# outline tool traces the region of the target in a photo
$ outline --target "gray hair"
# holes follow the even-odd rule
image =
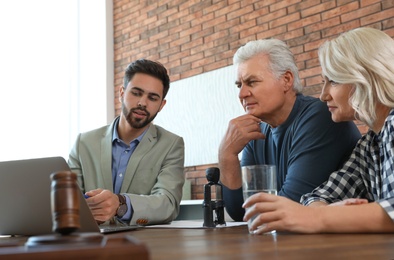
[[[394,107],[394,41],[390,36],[379,30],[371,28],[357,28],[342,34],[335,39],[325,42],[319,49],[318,54],[323,74],[335,82],[342,84],[353,84],[354,90],[349,99],[349,103],[355,111],[355,118],[365,123],[372,128],[376,118],[376,105],[380,103],[388,107]]]
[[[262,53],[268,55],[270,63],[271,72],[275,75],[277,79],[287,71],[293,72],[294,80],[293,89],[298,93],[302,92],[302,87],[298,71],[293,54],[288,47],[283,41],[275,39],[266,39],[260,40],[251,41],[246,44],[238,49],[234,55],[233,60],[234,65],[244,62],[254,56]]]

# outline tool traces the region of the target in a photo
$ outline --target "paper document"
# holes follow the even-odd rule
[[[145,226],[145,228],[205,228],[207,227],[203,227],[203,220],[179,220],[177,221],[172,221],[171,223],[167,224],[155,225]],[[238,226],[247,225],[247,222],[237,222],[229,221],[228,223],[227,221],[225,226],[219,225],[221,226],[216,226],[216,228],[224,228]]]

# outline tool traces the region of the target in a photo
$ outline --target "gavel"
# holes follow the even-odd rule
[[[45,246],[48,247],[74,246],[90,245],[91,246],[98,246],[103,242],[103,237],[101,234],[91,233],[85,233],[85,234],[74,232],[81,228],[80,217],[80,197],[82,195],[77,183],[77,175],[70,171],[58,171],[60,172],[55,172],[50,175],[51,183],[51,192],[50,197],[51,203],[52,225],[52,230],[54,234],[30,237],[25,244],[28,248],[33,248]]]

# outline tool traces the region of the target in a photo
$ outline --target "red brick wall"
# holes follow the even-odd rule
[[[203,199],[203,186],[208,183],[206,178],[205,175],[205,170],[210,167],[218,167],[218,165],[216,164],[210,164],[206,165],[197,166],[189,167],[185,167],[185,178],[191,181],[191,195],[192,199]],[[212,192],[212,198],[214,198],[214,194]]]
[[[251,40],[274,37],[285,41],[291,48],[295,55],[306,95],[318,96],[321,89],[320,69],[317,58],[317,48],[324,41],[352,28],[369,26],[382,30],[394,38],[394,0],[361,0],[357,1],[343,0],[330,1],[324,0],[213,0],[170,0],[166,1],[140,0],[114,0],[114,40],[115,62],[115,102],[116,114],[120,114],[120,105],[118,99],[118,87],[122,85],[123,70],[128,63],[139,58],[148,58],[163,63],[170,72],[171,82],[231,65],[234,52],[242,45]],[[202,184],[206,183],[204,169],[213,165],[189,167],[185,169],[186,177],[192,180],[192,198],[202,199]],[[360,132],[365,133],[367,128],[360,124]]]

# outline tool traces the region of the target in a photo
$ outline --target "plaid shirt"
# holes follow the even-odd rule
[[[301,204],[308,205],[316,201],[322,201],[328,204],[350,198],[363,198],[367,199],[371,202],[375,201],[380,204],[394,222],[394,108],[388,116],[380,133],[376,134],[371,130],[359,140],[349,159],[340,170],[332,173],[327,181],[318,187],[310,193],[306,194],[301,197]]]

